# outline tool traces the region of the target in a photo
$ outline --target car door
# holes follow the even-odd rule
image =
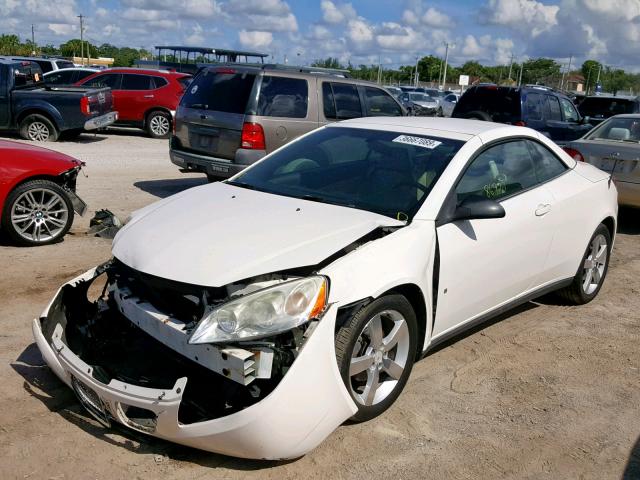
[[[558,138],[552,138],[557,141],[561,141],[566,142],[574,140],[581,137],[588,132],[592,128],[590,124],[582,124],[580,115],[571,101],[566,98],[560,97],[559,99],[563,115],[564,125]]]
[[[436,226],[440,260],[436,315],[433,336],[441,334],[511,301],[539,284],[553,236],[553,229],[546,215],[552,207],[552,195],[537,179],[529,148],[524,139],[513,139],[485,146],[472,160],[455,185],[452,200],[458,204],[471,195],[492,199],[500,203],[506,212],[505,218],[455,221]]]
[[[318,127],[318,116],[314,102],[309,102],[309,91],[315,91],[315,79],[297,78],[265,74],[262,78],[257,104],[255,121],[263,127],[265,138],[266,151],[268,153],[280,147],[298,137]],[[312,89],[308,83],[313,82]]]
[[[144,121],[145,112],[154,105],[154,94],[151,90],[152,86],[150,76],[141,74],[132,74],[126,73],[122,75],[122,82],[118,94],[121,100],[122,109],[119,112],[119,119],[127,122],[140,123]]]
[[[402,116],[403,112],[402,108],[398,102],[388,93],[384,90],[379,88],[367,86],[360,86],[361,93],[364,100],[366,116]]]

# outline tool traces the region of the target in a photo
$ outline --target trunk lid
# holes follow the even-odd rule
[[[640,183],[640,145],[636,143],[617,142],[602,140],[585,140],[581,141],[573,142],[574,148],[582,154],[586,162],[591,164],[604,171],[610,173],[613,171],[615,178],[623,181],[635,183]]]

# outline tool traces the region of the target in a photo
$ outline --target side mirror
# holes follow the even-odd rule
[[[580,122],[582,124],[589,124],[590,122],[590,117],[588,116],[583,116]]]
[[[497,201],[476,196],[472,196],[467,198],[456,208],[452,219],[453,221],[462,220],[482,219],[501,218],[505,217],[506,213],[503,207]]]

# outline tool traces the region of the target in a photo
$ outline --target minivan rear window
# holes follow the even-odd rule
[[[471,112],[478,111],[485,112],[496,122],[510,123],[520,120],[521,113],[520,100],[520,91],[512,88],[498,87],[477,87],[469,89],[463,94],[455,108],[455,116],[460,117]]]
[[[299,118],[306,118],[307,114],[308,98],[308,85],[306,80],[302,79],[268,76],[265,75],[262,80],[259,97],[257,114],[261,116]]]
[[[580,104],[579,109],[580,113],[584,116],[600,116],[608,118],[608,117],[619,114],[634,113],[634,101],[622,98],[590,97],[586,99]]]
[[[75,64],[74,66],[73,62],[66,60],[57,60],[55,62],[58,68],[58,69],[69,68],[74,68]]]
[[[204,70],[192,81],[182,98],[181,105],[187,108],[191,108],[240,114],[244,115],[256,75],[247,73],[232,72],[209,70]]]

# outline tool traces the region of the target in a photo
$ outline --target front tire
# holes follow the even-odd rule
[[[407,299],[401,295],[394,294],[379,298],[361,309],[348,320],[337,332],[335,347],[338,366],[345,385],[359,410],[350,420],[357,422],[366,421],[379,415],[391,406],[403,390],[411,371],[416,356],[417,324],[415,313]]]
[[[56,242],[63,238],[70,228],[73,222],[74,216],[73,206],[64,189],[54,182],[47,180],[32,180],[18,186],[8,195],[2,215],[2,226],[13,241],[19,245],[28,246],[44,245]]]
[[[149,114],[147,118],[146,127],[147,133],[153,138],[162,138],[164,139],[169,138],[172,127],[172,120],[171,115],[163,111],[154,111]]]
[[[38,114],[32,114],[25,117],[20,123],[19,131],[20,135],[23,139],[34,141],[47,142],[45,141],[53,142],[57,141],[59,134],[54,124],[45,116]]]
[[[611,235],[608,229],[604,224],[600,224],[595,231],[590,240],[585,253],[582,258],[580,266],[571,284],[557,292],[558,296],[568,303],[575,305],[582,305],[590,302],[597,296],[603,284],[608,270],[611,248]]]

